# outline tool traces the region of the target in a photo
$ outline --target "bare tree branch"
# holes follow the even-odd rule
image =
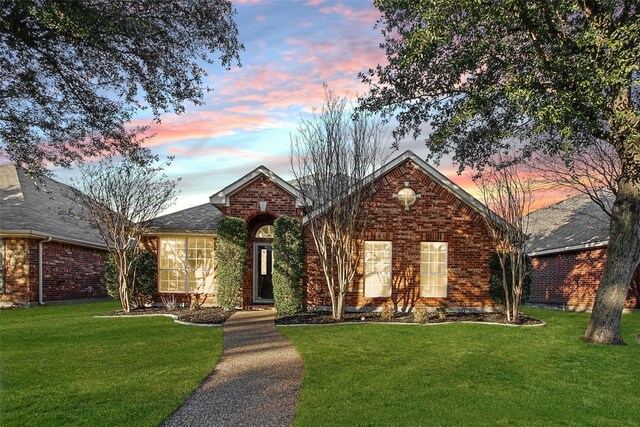
[[[119,293],[123,309],[128,312],[131,307],[131,290],[128,286],[130,275],[135,273],[131,268],[131,264],[139,249],[139,241],[146,231],[148,222],[174,203],[177,193],[175,188],[178,181],[169,180],[163,172],[164,168],[170,164],[171,159],[156,166],[151,158],[143,162],[127,158],[117,161],[109,157],[94,164],[89,164],[80,168],[81,172],[80,178],[72,182],[73,197],[82,208],[82,215],[95,226],[104,242],[110,249],[119,271]]]
[[[595,203],[610,217],[612,213],[612,205],[615,198],[609,196],[618,194],[618,184],[622,171],[620,158],[614,147],[602,140],[584,147],[568,152],[559,157],[550,155],[540,152],[534,154],[528,167],[540,177],[543,183],[550,188],[555,188],[559,187],[567,189],[570,193],[580,193],[586,195]]]
[[[534,183],[530,175],[523,171],[523,165],[518,163],[516,155],[500,154],[491,159],[489,164],[476,179],[475,182],[481,192],[483,201],[487,207],[501,217],[504,222],[500,223],[486,219],[487,224],[491,230],[496,246],[496,250],[502,270],[503,287],[505,294],[505,306],[507,318],[510,322],[518,322],[520,305],[523,292],[524,280],[527,273],[525,249],[529,223],[528,213],[534,199]]]
[[[363,202],[372,194],[374,181],[373,175],[380,163],[380,155],[384,131],[382,124],[369,113],[350,114],[346,98],[339,97],[325,85],[325,102],[319,114],[314,113],[312,120],[302,119],[297,133],[291,137],[291,148],[290,167],[305,206],[307,224],[315,244],[331,299],[333,318],[341,319],[344,313],[346,292],[355,275],[360,255],[358,237],[366,227],[366,213]]]

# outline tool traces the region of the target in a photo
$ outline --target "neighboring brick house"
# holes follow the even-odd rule
[[[579,195],[550,206],[536,210],[529,215],[530,229],[527,252],[532,257],[533,267],[533,279],[530,303],[560,307],[567,310],[589,311],[593,305],[597,289],[603,272],[609,235],[609,217],[601,208],[586,195]],[[640,266],[635,272],[625,303],[625,310],[640,309]]]
[[[69,213],[79,209],[71,200],[69,187],[45,176],[35,181],[26,176],[24,172],[13,165],[0,165],[0,288],[3,301],[20,303],[28,305],[65,301],[107,298],[104,280],[106,249],[94,228],[78,219],[69,220]]]
[[[362,254],[356,277],[346,297],[347,309],[375,309],[389,301],[398,309],[410,308],[419,300],[433,307],[444,301],[452,308],[491,310],[495,307],[489,295],[489,258],[493,250],[492,239],[484,218],[492,214],[479,202],[408,150],[388,163],[376,174],[375,191],[372,198],[366,202],[368,215],[366,232],[360,237]],[[151,222],[152,231],[147,240],[148,245],[159,255],[159,290],[162,295],[173,295],[183,301],[191,292],[211,294],[210,303],[215,301],[214,251],[217,225],[225,215],[241,218],[246,222],[249,234],[246,273],[243,291],[243,307],[273,303],[273,291],[271,281],[271,243],[274,219],[281,216],[304,217],[298,190],[264,166],[260,167],[211,196],[209,203],[157,218]],[[304,286],[306,307],[325,307],[331,304],[320,268],[314,243],[308,237]]]

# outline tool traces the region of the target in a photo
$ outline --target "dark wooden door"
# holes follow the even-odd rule
[[[257,260],[256,264],[257,290],[257,300],[273,300],[272,265],[273,267],[272,253],[271,244],[257,244]]]

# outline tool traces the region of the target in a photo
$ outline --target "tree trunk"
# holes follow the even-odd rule
[[[504,302],[505,300],[505,310],[508,323],[511,322],[511,296],[509,290],[509,284],[507,279],[506,268],[506,254],[504,259],[498,251],[499,261],[501,266],[502,274],[502,280],[504,293],[505,297]]]
[[[339,292],[338,297],[337,306],[334,318],[338,320],[342,320],[344,316],[345,308],[345,295],[343,292]]]
[[[583,338],[587,342],[624,345],[624,342],[620,334],[620,326],[621,316],[631,280],[636,269],[640,262],[640,184],[621,180],[617,197],[613,205],[610,228],[610,236],[607,251],[607,256],[602,277],[596,296],[588,328]]]

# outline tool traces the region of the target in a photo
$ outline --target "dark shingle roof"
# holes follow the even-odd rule
[[[609,236],[609,217],[603,210],[586,195],[578,195],[544,208],[539,209],[529,214],[529,238],[527,248],[527,252],[531,254],[550,251],[557,252],[591,246],[603,246],[607,244]]]
[[[57,240],[63,240],[105,247],[98,232],[91,224],[78,219],[81,209],[73,200],[72,190],[66,185],[47,177],[43,177],[33,180],[26,176],[23,170],[16,168],[13,164],[0,165],[0,233],[8,233],[27,232],[39,235],[51,236]]]
[[[157,231],[179,231],[202,232],[215,232],[219,222],[222,217],[222,212],[216,207],[209,203],[193,207],[169,214],[158,217],[150,221],[149,225],[152,230]]]

